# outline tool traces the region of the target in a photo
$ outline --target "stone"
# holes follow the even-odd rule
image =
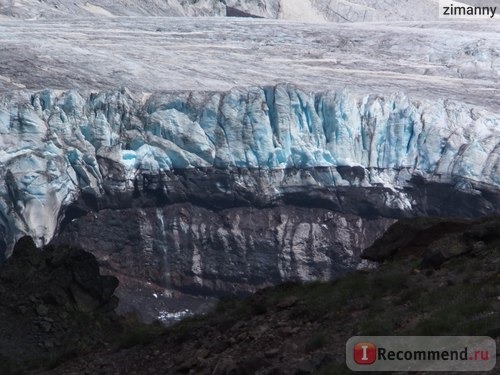
[[[42,344],[45,349],[52,349],[54,346],[54,342],[51,340],[47,340],[43,341],[43,344]]]
[[[72,283],[70,287],[70,291],[73,298],[76,303],[78,310],[85,312],[90,312],[95,310],[101,305],[100,301],[88,293],[76,283]]]
[[[479,252],[485,249],[486,247],[486,245],[484,241],[478,241],[474,243],[472,247],[473,251]]]
[[[260,353],[256,354],[250,355],[248,357],[243,359],[239,361],[238,365],[238,369],[241,374],[249,375],[258,373],[262,368],[266,368],[270,366],[270,362],[265,356]]]
[[[15,244],[12,252],[12,256],[16,258],[32,258],[38,250],[33,240],[30,236],[22,236]]]
[[[273,349],[268,350],[263,354],[268,358],[272,358],[277,356],[280,352],[281,351],[277,348],[273,348]]]
[[[192,369],[193,369],[198,366],[199,360],[194,356],[188,357],[185,361],[180,364],[177,370],[181,372],[187,372]]]
[[[466,244],[461,234],[449,234],[451,235],[446,235],[435,241],[428,246],[422,257],[422,267],[438,267],[447,260],[468,252],[472,249]]]
[[[220,359],[219,360],[216,365],[213,372],[213,375],[238,375],[238,368],[233,358],[229,357],[224,357]]]
[[[297,304],[299,300],[298,298],[294,296],[289,296],[291,297],[287,297],[278,302],[277,307],[281,309],[284,309],[289,308]]]
[[[50,322],[42,321],[40,324],[40,326],[44,332],[48,333],[49,332],[52,330],[52,324]]]
[[[208,357],[210,353],[211,352],[207,349],[203,348],[196,351],[195,357],[199,359],[204,359]]]
[[[36,306],[36,311],[39,316],[46,316],[48,314],[49,310],[49,308],[45,305],[41,304]]]

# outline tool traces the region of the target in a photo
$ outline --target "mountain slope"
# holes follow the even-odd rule
[[[313,8],[326,19],[331,22],[362,22],[415,21],[417,20],[426,21],[438,20],[438,0],[409,1],[389,0],[309,0]]]
[[[9,0],[3,1],[0,5],[0,15],[7,17],[30,19],[92,17],[142,16],[225,16],[225,7],[223,3],[219,1],[205,0],[199,0],[195,2],[188,0],[147,0],[143,1],[125,0],[97,0],[91,1],[77,0],[73,1],[51,0]]]
[[[295,20],[313,22],[369,22],[433,20],[438,19],[438,0],[425,0],[411,3],[392,0],[243,0],[147,0],[143,1],[125,0],[112,1],[108,0],[95,0],[91,1],[77,0],[71,2],[59,0],[7,0],[0,3],[0,17],[9,17],[31,19],[89,17],[146,16],[173,16],[178,17],[201,16],[225,16],[228,12],[227,7],[252,15],[274,19]]]
[[[0,374],[7,375],[24,373],[27,368],[37,368],[42,365],[48,365],[57,358],[70,358],[91,348],[96,349],[112,336],[119,335],[122,325],[114,311],[119,300],[113,294],[119,282],[114,276],[101,276],[96,258],[83,250],[65,247],[37,249],[30,237],[24,237],[17,242],[12,257],[0,267],[0,318],[2,322],[0,329]]]
[[[138,373],[143,374],[171,374],[186,373],[209,374],[247,373],[258,374],[339,374],[350,373],[345,366],[345,342],[353,335],[490,335],[500,344],[500,280],[499,276],[500,222],[497,217],[475,221],[452,221],[441,219],[427,219],[409,220],[394,225],[391,232],[380,242],[401,246],[390,256],[379,254],[384,261],[378,269],[354,273],[330,283],[300,284],[288,284],[264,290],[245,300],[228,300],[221,302],[216,310],[208,316],[193,318],[167,330],[155,339],[127,349],[103,351],[74,360],[44,374],[78,374],[84,372],[94,373],[99,369],[102,374]],[[444,256],[437,262],[429,263],[438,253]],[[374,248],[368,251],[373,255],[384,248]]]

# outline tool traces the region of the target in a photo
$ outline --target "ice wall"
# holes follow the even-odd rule
[[[319,181],[303,176],[293,181],[271,181],[268,192],[278,194],[282,185],[313,186],[383,186],[397,191],[416,175],[430,181],[455,184],[459,190],[471,182],[477,182],[497,189],[500,185],[500,115],[456,101],[415,101],[400,92],[385,98],[375,94],[353,95],[347,91],[310,93],[289,85],[231,90],[224,93],[180,92],[149,95],[133,94],[126,90],[92,93],[45,91],[34,93],[4,95],[0,97],[0,174],[5,182],[0,187],[0,228],[7,244],[22,233],[32,234],[41,244],[52,238],[62,217],[63,209],[84,193],[102,196],[113,190],[133,190],[136,177],[146,174],[155,175],[163,171],[200,168],[281,170],[332,167],[331,179]],[[357,167],[364,172],[359,181],[347,180],[335,169],[343,166]],[[403,199],[398,206],[403,210],[411,209],[412,201]]]

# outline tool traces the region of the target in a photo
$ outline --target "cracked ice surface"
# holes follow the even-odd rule
[[[415,174],[444,182],[464,178],[499,187],[499,97],[500,53],[499,24],[483,22],[424,22],[381,24],[310,24],[264,20],[117,17],[110,19],[80,19],[25,21],[0,20],[0,173],[5,182],[0,188],[0,220],[3,233],[12,237],[28,232],[42,244],[52,238],[66,206],[84,192],[100,196],[106,179],[120,189],[131,189],[135,176],[174,168],[241,167],[270,169],[351,166],[366,168],[368,178],[358,182],[361,186],[381,185],[397,188]],[[269,182],[277,195],[286,184],[339,186],[351,184],[333,171],[331,181],[302,180]],[[402,198],[397,205],[406,210],[412,203]],[[274,85],[284,81],[300,86]]]
[[[229,169],[240,168],[275,170],[290,168],[305,169],[319,167],[333,168],[329,180],[319,181],[305,175],[296,180],[278,176],[268,183],[273,195],[280,195],[280,191],[287,186],[383,186],[393,190],[406,185],[412,176],[419,175],[427,180],[454,184],[471,180],[498,188],[500,184],[500,114],[452,100],[411,100],[405,94],[394,94],[387,96],[354,94],[347,91],[308,92],[291,85],[279,85],[275,87],[256,87],[219,92],[158,93],[150,96],[135,95],[126,90],[95,93],[85,96],[74,90],[63,92],[47,90],[31,94],[0,95],[0,172],[6,183],[0,187],[0,209],[8,215],[2,217],[2,226],[12,232],[30,233],[41,243],[51,240],[66,205],[76,200],[82,191],[100,197],[107,190],[132,191],[137,177],[146,174],[154,175],[174,169],[217,167]],[[339,166],[359,167],[365,171],[359,181],[346,181],[333,169]],[[403,195],[393,204],[402,210],[410,210],[412,205]]]
[[[495,110],[500,94],[499,88],[500,68],[500,23],[483,21],[465,22],[358,23],[352,24],[309,24],[261,19],[116,17],[108,19],[96,18],[26,21],[0,20],[0,91],[52,89],[107,90],[124,86],[135,92],[150,92],[170,90],[225,91],[237,86],[270,85],[283,82],[293,83],[312,90],[341,89],[347,86],[352,92],[389,94],[400,90],[413,97],[431,99],[456,99]]]

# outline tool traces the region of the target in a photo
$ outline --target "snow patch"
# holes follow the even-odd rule
[[[81,7],[85,10],[92,14],[97,16],[110,17],[115,17],[115,15],[107,10],[99,6],[90,3],[86,3]]]
[[[280,5],[279,18],[283,19],[294,20],[306,21],[311,22],[327,22],[326,18],[314,8],[310,0],[280,0]]]
[[[179,321],[183,319],[193,315],[193,312],[188,309],[185,309],[185,310],[173,312],[164,311],[160,311],[158,317],[159,320],[166,323],[169,322],[175,321]]]

